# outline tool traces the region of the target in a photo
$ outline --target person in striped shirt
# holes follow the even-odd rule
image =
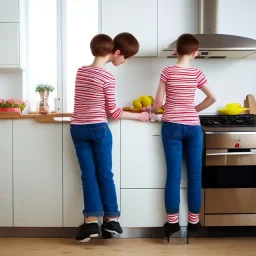
[[[102,34],[96,35],[91,41],[90,45],[92,54],[95,58],[92,64],[88,66],[84,66],[78,69],[76,77],[75,86],[74,111],[72,117],[70,129],[82,175],[82,179],[84,203],[84,223],[80,226],[76,240],[79,241],[89,241],[91,237],[97,237],[99,234],[98,217],[105,216],[101,229],[104,237],[109,236],[110,233],[119,234],[123,232],[118,220],[120,213],[118,209],[117,199],[112,170],[112,135],[107,122],[108,118],[117,119],[131,119],[143,121],[149,121],[149,113],[132,113],[124,112],[116,106],[115,87],[115,79],[113,75],[105,69],[106,63],[112,62],[116,67],[124,63],[138,52],[139,48],[139,44],[136,38],[132,35],[128,33],[121,33],[116,36],[113,41],[108,35]]]
[[[180,189],[182,166],[182,162],[183,150],[186,159],[188,182],[188,231],[198,231],[200,226],[199,219],[199,214],[201,206],[201,191],[202,187],[201,183],[202,163],[202,132],[198,113],[212,105],[216,100],[214,94],[209,88],[207,79],[200,69],[191,67],[190,62],[198,55],[199,42],[192,34],[183,34],[178,38],[176,49],[178,55],[178,59],[176,65],[164,68],[160,76],[160,80],[154,103],[151,112],[156,113],[162,105],[164,97],[166,94],[165,109],[162,119],[162,140],[164,149],[167,168],[167,174],[165,190],[165,204],[167,215],[167,221],[164,226],[165,236],[169,239],[170,235],[180,230],[179,221]],[[195,97],[195,93],[198,88],[206,95],[204,100],[196,106],[194,105]],[[155,115],[151,114],[150,118],[154,119]]]

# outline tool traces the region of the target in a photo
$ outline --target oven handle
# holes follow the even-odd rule
[[[250,152],[228,152],[212,153],[206,153],[206,156],[231,156],[238,155],[236,156],[243,155],[256,155],[256,149],[251,149]]]

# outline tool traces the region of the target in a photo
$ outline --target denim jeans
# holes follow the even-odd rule
[[[101,216],[114,217],[119,215],[115,185],[114,183],[112,169],[112,135],[107,123],[97,123],[99,124],[79,125],[71,124],[70,129],[82,175],[81,176],[83,188],[84,206],[83,213],[85,217],[94,216]]]
[[[166,161],[167,169],[167,174],[165,190],[165,205],[167,214],[179,213],[180,195],[180,189],[182,169],[182,164],[183,152],[185,157],[187,166],[188,192],[188,210],[192,213],[196,214],[200,212],[202,198],[202,185],[201,181],[202,171],[202,144],[203,142],[201,126],[194,126],[166,122],[162,124],[162,138]]]

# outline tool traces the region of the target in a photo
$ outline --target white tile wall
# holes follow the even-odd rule
[[[2,98],[6,99],[11,98],[22,99],[22,82],[23,84],[22,75],[22,70],[20,69],[0,69],[0,96],[1,100]]]
[[[210,86],[217,96],[218,99],[216,103],[208,109],[203,112],[206,113],[215,113],[217,108],[225,106],[226,103],[231,102],[239,102],[242,104],[246,95],[250,93],[256,95],[256,75],[255,71],[256,63],[256,59],[242,59],[228,60],[194,60],[192,65],[201,69],[207,77]],[[175,64],[176,60],[172,59],[154,58],[133,58],[126,63],[119,67],[115,67],[110,64],[106,67],[115,75],[117,82],[116,89],[117,99],[118,106],[131,106],[134,99],[141,95],[151,95],[155,97],[161,71],[165,66]],[[204,95],[198,90],[195,103],[199,102],[203,99]]]

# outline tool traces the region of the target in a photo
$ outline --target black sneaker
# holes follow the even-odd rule
[[[200,223],[201,222],[195,223],[197,224],[193,224],[189,222],[188,221],[188,226],[187,227],[188,231],[193,232],[200,232],[200,231],[202,227]]]
[[[103,231],[106,231],[112,234],[122,234],[123,232],[123,231],[121,227],[119,222],[114,221],[106,222],[104,221],[101,227],[102,232]]]
[[[99,235],[99,228],[97,223],[93,223],[87,224],[85,223],[79,226],[78,236],[77,234],[76,239],[79,242],[87,242],[91,239],[90,238],[98,237]]]
[[[180,226],[178,222],[173,224],[166,222],[164,225],[164,235],[167,239],[169,243],[169,239],[171,235],[179,231],[180,231]]]

